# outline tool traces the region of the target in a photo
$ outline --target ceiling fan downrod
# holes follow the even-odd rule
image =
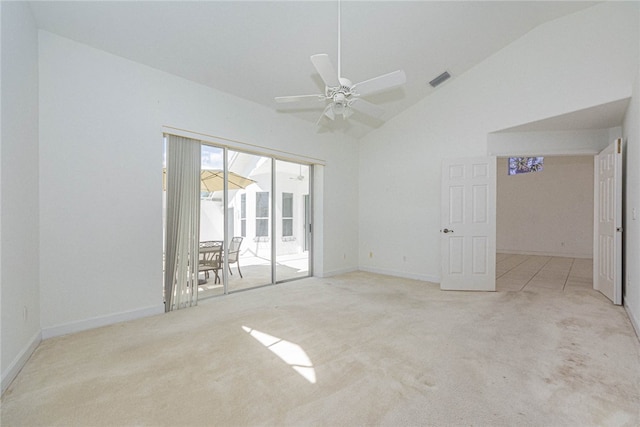
[[[338,76],[339,80],[342,76],[341,71],[341,0],[338,0]]]

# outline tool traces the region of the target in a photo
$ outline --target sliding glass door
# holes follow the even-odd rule
[[[198,261],[198,298],[209,297],[309,276],[311,272],[311,180],[312,166],[201,143],[199,246]],[[167,203],[163,203],[163,220]]]
[[[271,204],[272,182],[272,160],[268,157],[228,150],[228,168],[229,196],[228,211],[230,220],[228,237],[229,243],[229,254],[228,261],[229,265],[228,288],[229,292],[265,285],[272,283],[272,230],[271,226],[272,208]],[[243,186],[244,180],[248,180],[250,184]]]
[[[310,270],[308,244],[310,229],[310,215],[309,194],[310,182],[309,178],[310,166],[285,161],[275,160],[275,186],[276,190],[275,197],[275,221],[276,281],[282,281],[309,276]]]
[[[224,227],[225,221],[224,196],[224,149],[219,147],[201,145],[201,172],[200,223],[199,281],[198,298],[223,294],[225,290],[225,277],[223,269]]]

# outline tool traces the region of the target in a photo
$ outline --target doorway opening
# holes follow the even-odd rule
[[[594,206],[594,157],[590,155],[545,156],[542,168],[531,173],[509,174],[509,158],[500,156],[497,160],[496,235],[496,290],[501,291],[536,290],[545,291],[568,291],[593,288],[593,228]]]

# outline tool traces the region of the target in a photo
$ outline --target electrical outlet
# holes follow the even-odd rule
[[[373,252],[369,252],[369,258],[372,258],[373,256]]]

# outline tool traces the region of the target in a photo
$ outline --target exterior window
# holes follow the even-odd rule
[[[510,157],[508,164],[508,175],[514,175],[526,173],[538,172],[543,170],[544,157]]]
[[[282,237],[293,237],[293,193],[282,193]]]
[[[240,213],[241,231],[241,235],[242,237],[246,237],[246,194],[241,194],[241,202]]]
[[[267,237],[269,234],[269,192],[256,192],[256,237]]]

